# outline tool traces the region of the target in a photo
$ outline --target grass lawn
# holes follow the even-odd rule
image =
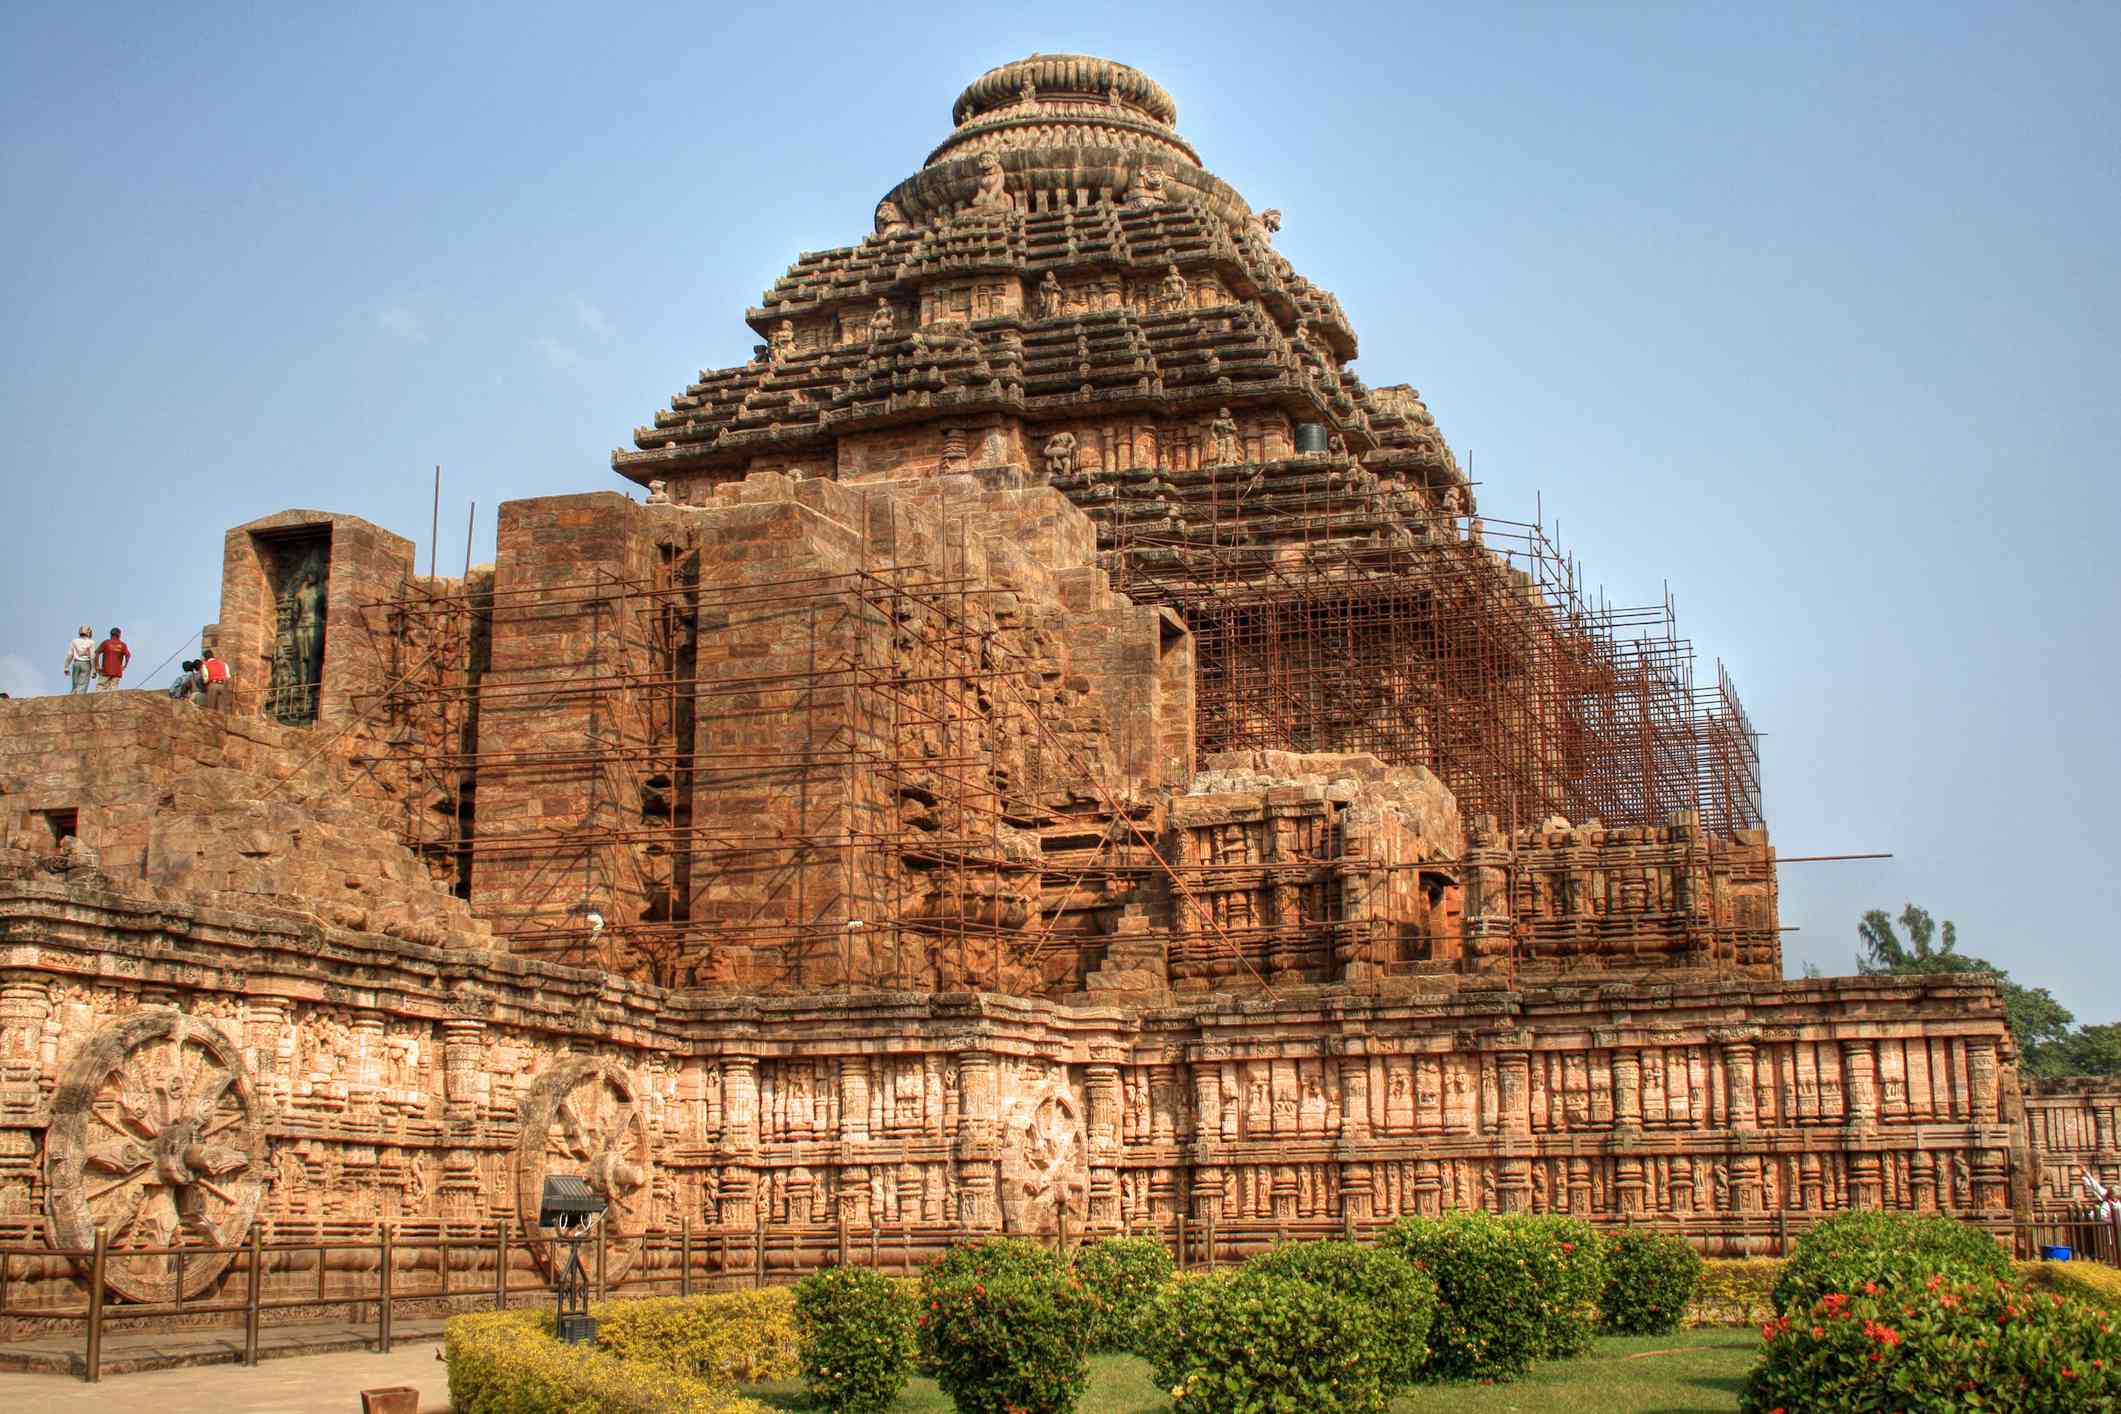
[[[1761,1343],[1752,1329],[1685,1330],[1666,1337],[1603,1337],[1583,1359],[1539,1365],[1517,1383],[1491,1386],[1455,1385],[1424,1387],[1400,1398],[1392,1414],[1454,1414],[1458,1411],[1535,1411],[1539,1414],[1715,1414],[1736,1409],[1743,1378]],[[1168,1414],[1169,1402],[1152,1383],[1148,1364],[1131,1356],[1093,1357],[1089,1387],[1078,1414]],[[915,1378],[894,1406],[894,1414],[951,1414],[952,1406],[931,1380]],[[773,1407],[790,1410],[802,1408],[799,1382],[750,1387],[745,1392]]]

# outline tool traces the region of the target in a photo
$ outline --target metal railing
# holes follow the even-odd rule
[[[387,1354],[394,1344],[394,1323],[407,1307],[424,1316],[525,1305],[552,1298],[552,1285],[532,1249],[554,1245],[526,1238],[507,1224],[480,1224],[471,1232],[406,1235],[397,1225],[381,1224],[372,1239],[267,1237],[257,1225],[241,1246],[109,1247],[101,1230],[91,1249],[0,1246],[0,1324],[80,1324],[83,1336],[82,1378],[93,1383],[102,1377],[105,1334],[172,1317],[223,1317],[243,1330],[242,1363],[257,1364],[264,1324],[293,1325],[351,1311],[350,1324],[373,1329],[372,1348]],[[687,1295],[788,1282],[834,1262],[914,1277],[928,1260],[957,1243],[997,1235],[952,1224],[769,1224],[761,1220],[748,1230],[723,1226],[612,1237],[599,1227],[591,1260],[592,1296]],[[1121,1233],[1163,1239],[1181,1270],[1209,1270],[1239,1263],[1282,1242],[1336,1238],[1369,1239],[1392,1219],[1359,1221],[1338,1217],[1208,1220],[1171,1216],[1152,1226],[1072,1228],[1066,1221],[1044,1240],[1057,1249]],[[1596,1219],[1598,1227],[1667,1231],[1717,1251],[1765,1257],[1785,1256],[1803,1231],[1829,1213],[1715,1214],[1713,1224],[1655,1214],[1630,1223]],[[2115,1222],[2091,1219],[1998,1220],[1982,1224],[2027,1257],[2047,1246],[2067,1246],[2080,1259],[2121,1266],[2121,1235]],[[187,1264],[210,1258],[228,1258],[228,1270],[196,1297],[144,1302],[113,1300],[108,1293],[111,1261],[167,1260],[166,1289],[182,1294]],[[22,1288],[49,1289],[53,1262],[78,1262],[75,1280],[83,1287],[69,1303],[47,1303]],[[630,1261],[613,1263],[622,1247]]]

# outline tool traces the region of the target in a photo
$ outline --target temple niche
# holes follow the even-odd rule
[[[1668,613],[1603,615],[1542,531],[1482,507],[1419,392],[1363,380],[1349,313],[1272,247],[1280,223],[1203,167],[1160,84],[1091,56],[1034,55],[975,78],[921,168],[854,212],[855,243],[805,254],[745,313],[757,356],[692,378],[611,458],[619,488],[503,503],[494,562],[457,579],[416,575],[412,542],[348,515],[289,509],[228,531],[216,643],[236,674],[225,713],[141,692],[0,702],[0,936],[24,941],[0,953],[0,1243],[39,1249],[8,1306],[78,1302],[84,1273],[50,1250],[116,1232],[106,1286],[119,1303],[225,1295],[231,1267],[205,1248],[393,1231],[478,1284],[550,1270],[533,1200],[548,1174],[578,1173],[610,1200],[609,1281],[782,1279],[833,1254],[843,1224],[911,1264],[963,1234],[1192,1228],[1235,1257],[1274,1239],[1473,1207],[1658,1225],[1718,1254],[1770,1252],[1782,1231],[1850,1206],[1952,1212],[2006,1236],[2069,1205],[2072,1171],[2121,1178],[2112,1086],[2025,1087],[1995,985],[1981,977],[1786,979],[1757,737],[1729,675],[1698,665]],[[180,1284],[139,1251],[197,1245]],[[351,1268],[302,1276],[350,1299],[370,1278]]]

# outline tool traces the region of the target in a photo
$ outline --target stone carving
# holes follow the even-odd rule
[[[1208,428],[1210,452],[1208,465],[1221,466],[1236,464],[1241,458],[1239,440],[1240,430],[1229,409],[1222,406]]]
[[[48,1238],[59,1249],[87,1249],[100,1226],[111,1248],[105,1274],[110,1290],[132,1301],[155,1302],[191,1298],[210,1288],[232,1261],[232,1254],[201,1254],[185,1263],[180,1291],[171,1257],[127,1255],[131,1248],[236,1247],[256,1216],[266,1177],[263,1133],[258,1104],[240,1048],[216,1026],[172,1009],[155,1008],[100,1029],[86,1039],[60,1077],[46,1149]]]
[[[791,320],[783,319],[776,326],[772,336],[771,346],[773,362],[782,362],[795,354],[797,341],[795,328]]]
[[[887,297],[880,296],[869,324],[869,339],[873,343],[890,338],[896,329],[896,314]]]
[[[1064,430],[1056,434],[1047,441],[1043,450],[1047,477],[1057,480],[1074,476],[1077,440],[1072,433]]]
[[[646,504],[653,505],[668,505],[673,503],[668,488],[668,483],[662,480],[651,480],[648,484],[649,493],[646,500]]]
[[[1004,1128],[1000,1205],[1005,1232],[1037,1234],[1056,1231],[1059,1213],[1065,1211],[1078,1232],[1086,1210],[1088,1189],[1087,1148],[1080,1103],[1058,1074],[1017,1104]]]
[[[1058,317],[1063,313],[1065,297],[1063,288],[1054,271],[1048,270],[1038,288],[1040,319],[1050,319]]]
[[[1165,306],[1171,309],[1182,309],[1187,306],[1190,286],[1175,262],[1170,264],[1160,287],[1161,298]]]
[[[1136,207],[1146,207],[1160,204],[1165,200],[1166,179],[1161,169],[1146,165],[1137,168],[1123,197],[1125,204]]]
[[[977,186],[970,205],[977,210],[1005,209],[1011,204],[1005,188],[1005,175],[1000,159],[991,151],[979,156],[977,167],[978,177]]]
[[[545,1177],[552,1174],[577,1174],[610,1203],[605,1216],[607,1275],[616,1280],[633,1266],[639,1243],[625,1240],[651,1227],[654,1165],[653,1148],[637,1083],[629,1071],[614,1061],[588,1055],[559,1059],[533,1083],[520,1104],[514,1160],[518,1212],[541,1262],[552,1272],[558,1248],[535,1222]]]
[[[325,638],[327,557],[325,547],[318,545],[303,553],[288,572],[286,590],[278,597],[276,629],[266,710],[275,720],[289,724],[306,724],[316,720]]]
[[[894,201],[887,198],[878,203],[874,217],[874,232],[879,235],[889,235],[908,229],[909,225],[900,208]]]

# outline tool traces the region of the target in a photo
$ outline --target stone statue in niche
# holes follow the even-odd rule
[[[309,724],[317,720],[319,688],[325,641],[327,550],[320,544],[297,552],[283,579],[286,588],[278,595],[271,678],[266,705],[267,715],[285,724]]]
[[[785,361],[796,352],[796,333],[792,320],[782,319],[777,325],[772,336],[772,357],[775,362]]]
[[[1041,319],[1051,319],[1061,316],[1064,306],[1064,290],[1055,273],[1049,269],[1038,288],[1039,310]]]
[[[1190,286],[1174,261],[1169,266],[1160,288],[1163,303],[1171,309],[1183,309],[1187,304]]]
[[[668,483],[661,480],[650,480],[648,484],[648,496],[645,504],[654,505],[665,505],[672,504],[672,499],[668,490]]]
[[[1234,464],[1240,459],[1239,428],[1228,407],[1221,407],[1209,427],[1210,466],[1222,466]]]
[[[1123,199],[1125,204],[1132,207],[1146,207],[1161,204],[1166,198],[1166,177],[1157,167],[1144,165],[1133,174]]]
[[[869,324],[869,336],[872,343],[889,338],[895,332],[896,320],[895,313],[887,298],[880,296]]]
[[[1064,430],[1049,439],[1043,451],[1048,479],[1064,479],[1074,476],[1077,440],[1072,433]]]

